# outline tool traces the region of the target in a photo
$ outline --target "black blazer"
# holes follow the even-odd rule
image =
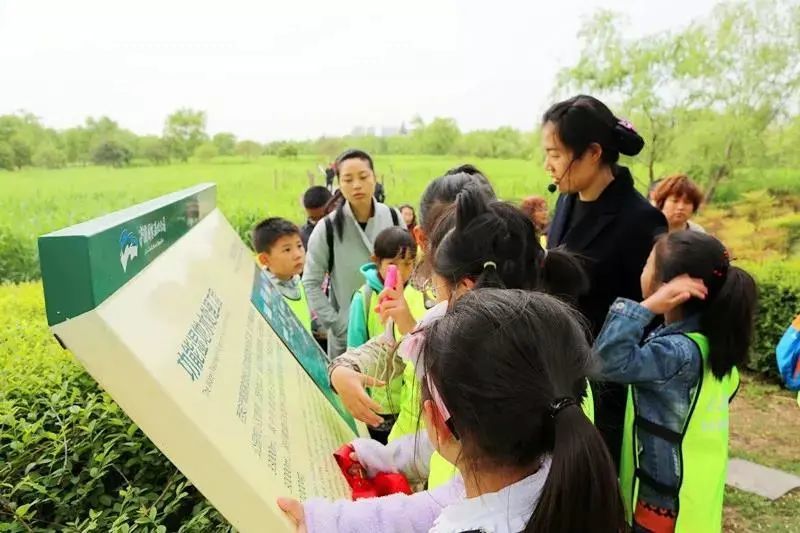
[[[593,336],[599,334],[610,306],[617,297],[623,297],[638,301],[642,298],[640,276],[656,237],[667,230],[667,222],[662,213],[650,205],[640,193],[635,190],[632,176],[626,167],[617,167],[614,172],[615,180],[605,189],[597,200],[587,205],[586,216],[571,230],[567,231],[569,219],[578,194],[561,195],[558,199],[555,214],[548,235],[548,249],[562,246],[583,258],[590,284],[589,292],[578,300],[577,307],[590,322]]]

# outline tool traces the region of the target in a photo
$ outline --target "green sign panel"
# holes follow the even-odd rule
[[[82,314],[95,308],[126,283],[190,230],[195,225],[216,207],[216,185],[203,184],[180,191],[83,223],[72,226],[40,237],[38,243],[48,322],[51,326]]]

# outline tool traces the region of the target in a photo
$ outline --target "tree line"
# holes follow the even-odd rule
[[[711,195],[719,183],[743,167],[800,167],[800,10],[800,0],[745,0],[720,4],[708,15],[683,28],[629,39],[625,17],[603,9],[585,23],[577,36],[583,48],[577,63],[559,72],[553,93],[553,100],[579,92],[590,92],[613,104],[615,110],[635,124],[648,143],[638,159],[646,165],[651,182],[665,168],[688,173],[706,183]],[[251,159],[264,154],[290,158],[302,154],[316,154],[330,159],[347,146],[358,146],[374,154],[422,154],[490,158],[540,159],[538,124],[531,124],[531,132],[508,127],[462,132],[454,119],[439,116],[427,123],[417,116],[392,136],[361,135],[263,143],[239,139],[232,133],[207,134],[205,111],[184,108],[167,116],[161,136],[139,136],[106,117],[86,119],[83,125],[59,131],[44,127],[34,114],[23,112],[0,117],[0,168],[16,169],[31,165],[50,168],[90,164],[125,166],[138,159],[155,165],[234,155]]]

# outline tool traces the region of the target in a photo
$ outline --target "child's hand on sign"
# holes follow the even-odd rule
[[[416,320],[411,313],[404,295],[403,285],[401,282],[398,288],[385,288],[379,295],[379,303],[376,309],[380,316],[382,324],[385,324],[389,318],[393,319],[397,327],[400,334],[404,335],[412,331],[416,325]]]
[[[297,533],[306,533],[307,529],[305,523],[304,511],[302,503],[294,499],[281,497],[277,499],[277,504],[279,508],[288,514],[297,527],[296,530]]]
[[[385,386],[385,382],[343,366],[338,366],[330,374],[331,385],[341,399],[346,409],[358,420],[374,427],[378,426],[384,421],[378,414],[382,409],[381,405],[377,403],[367,394],[365,387]]]

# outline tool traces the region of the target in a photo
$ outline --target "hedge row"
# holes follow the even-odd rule
[[[80,367],[53,339],[44,321],[43,301],[40,284],[0,285],[0,449],[0,532],[196,532],[223,532],[233,530],[219,514]]]
[[[760,295],[756,331],[749,364],[751,369],[779,380],[775,358],[775,348],[783,333],[800,310],[800,260],[784,262],[773,262],[763,265],[746,264],[742,266],[757,279]]]

